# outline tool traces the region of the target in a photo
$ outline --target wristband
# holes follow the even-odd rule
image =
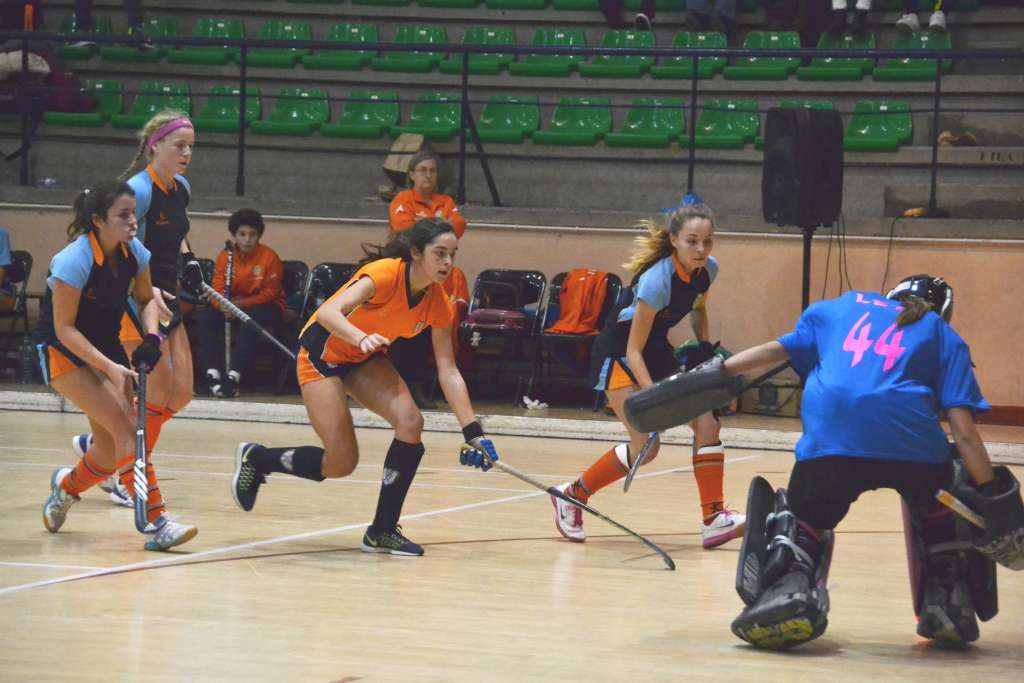
[[[485,436],[482,428],[478,421],[474,421],[469,424],[461,428],[466,443],[470,443],[475,439]]]

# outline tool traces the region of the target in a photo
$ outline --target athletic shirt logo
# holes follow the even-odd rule
[[[262,270],[261,266],[257,265],[253,267],[253,274],[258,277],[262,274]]]

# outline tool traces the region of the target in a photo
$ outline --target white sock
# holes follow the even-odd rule
[[[237,384],[240,380],[240,374],[237,370],[232,370],[227,373],[229,379],[230,379]]]
[[[206,375],[209,380],[219,382],[221,379],[221,375],[218,369],[211,368],[206,371]]]

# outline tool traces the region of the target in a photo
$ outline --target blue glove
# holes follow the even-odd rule
[[[483,472],[491,469],[493,461],[497,461],[499,457],[493,442],[489,439],[485,437],[478,437],[463,445],[460,454],[460,464],[480,468]]]

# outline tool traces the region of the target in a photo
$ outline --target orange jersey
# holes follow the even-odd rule
[[[309,355],[332,364],[348,364],[363,362],[372,355],[332,334],[327,333],[325,343],[316,342],[317,338],[324,339],[326,330],[317,321],[319,313],[325,306],[332,306],[335,299],[360,278],[367,277],[373,281],[375,291],[373,297],[348,314],[347,320],[366,334],[377,333],[391,340],[401,337],[411,338],[427,327],[448,328],[454,323],[454,306],[440,285],[431,283],[416,306],[410,308],[407,276],[409,263],[399,258],[373,260],[364,266],[317,310],[303,329],[300,338]],[[316,327],[323,331],[317,334]]]
[[[607,273],[588,269],[574,269],[568,273],[563,282],[559,295],[560,316],[557,322],[545,331],[552,333],[598,335],[597,323],[607,294]]]
[[[429,200],[425,199],[415,189],[408,189],[397,194],[390,204],[389,213],[389,223],[392,231],[400,231],[412,227],[418,220],[439,215],[452,225],[457,238],[461,238],[465,232],[466,224],[453,199],[447,195],[436,193],[431,196]]]
[[[267,303],[274,303],[279,309],[284,310],[283,276],[283,264],[274,250],[262,244],[258,244],[247,255],[236,248],[234,251],[232,281],[230,295],[231,301],[241,308]],[[223,293],[225,289],[227,265],[227,252],[222,250],[216,260],[212,286],[218,293]],[[217,307],[216,301],[211,300],[211,305]]]

